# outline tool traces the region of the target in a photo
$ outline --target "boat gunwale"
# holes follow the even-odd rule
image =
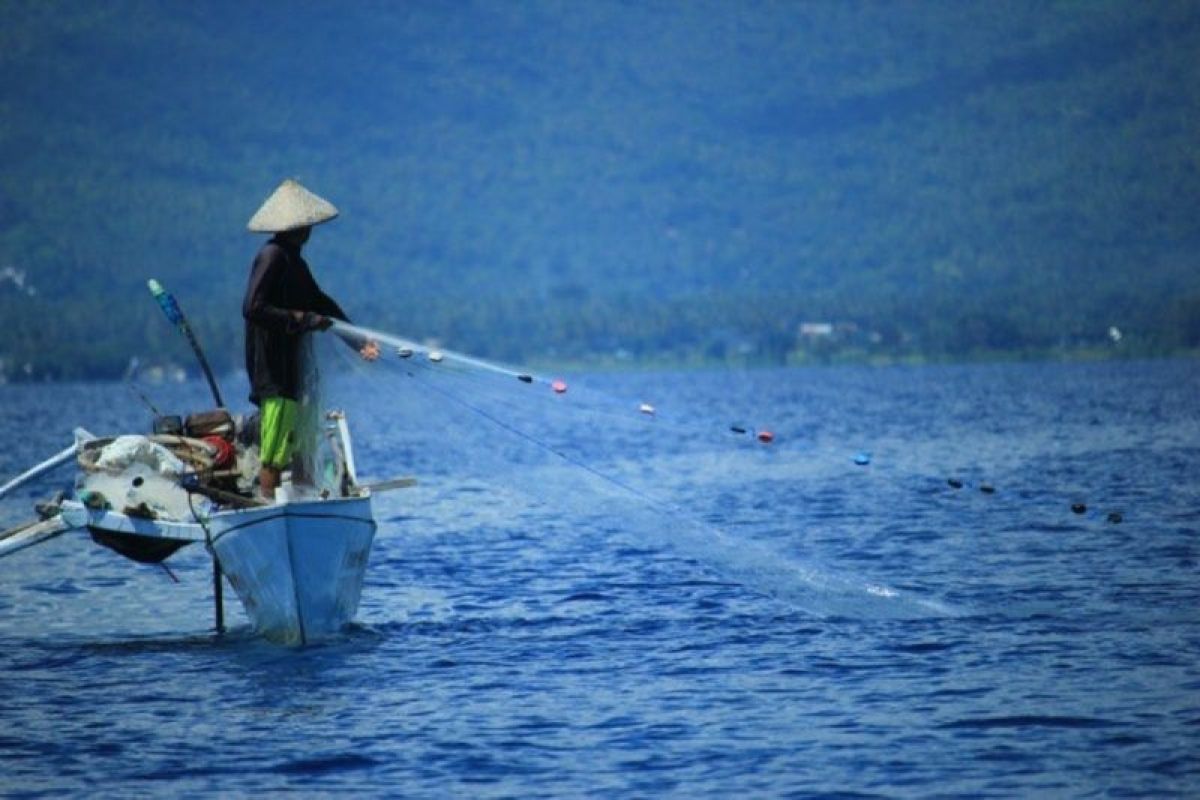
[[[370,501],[368,496],[312,501],[296,501],[251,509],[237,509],[228,513],[220,512],[206,521],[210,526],[214,520],[219,522],[218,529],[212,531],[211,541],[215,543],[229,534],[238,532],[254,526],[281,518],[296,519],[339,519],[369,525],[374,531],[379,526],[372,515],[360,516],[347,513],[317,513],[301,509],[297,510],[295,506],[310,506],[345,500],[355,500]],[[227,526],[226,521],[235,516],[243,516],[248,518]]]
[[[216,540],[229,533],[284,516],[295,518],[330,518],[368,524],[377,529],[378,525],[371,510],[362,516],[345,513],[320,513],[316,510],[329,504],[340,505],[348,502],[371,501],[370,492],[359,495],[337,498],[292,500],[288,502],[251,508],[218,510],[207,517],[188,520],[176,520],[141,517],[113,509],[93,509],[78,501],[69,500],[64,502],[62,512],[64,520],[74,528],[96,528],[117,534],[135,535],[158,539],[194,543]],[[210,538],[204,529],[211,526],[215,520],[220,531],[214,531]],[[245,518],[229,525],[230,518]]]

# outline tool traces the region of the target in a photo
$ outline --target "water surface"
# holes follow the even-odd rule
[[[1192,361],[1074,365],[808,369],[592,376],[582,383],[612,397],[653,398],[665,411],[651,428],[611,424],[594,412],[595,436],[562,452],[594,473],[487,424],[440,428],[396,398],[394,421],[356,430],[361,472],[372,477],[416,473],[419,486],[375,498],[380,527],[357,626],[334,642],[303,649],[279,649],[249,636],[235,598],[228,596],[229,636],[212,635],[208,556],[185,550],[170,563],[180,582],[70,535],[0,562],[0,787],[9,796],[231,794],[285,791],[417,797],[642,796],[1195,796],[1200,790],[1200,403],[1200,365]],[[0,386],[1,475],[9,476],[65,446],[76,423],[99,433],[145,428],[147,413],[120,385]],[[0,504],[0,521],[13,524],[65,477],[32,486]],[[150,388],[160,407],[203,406],[202,384]],[[726,435],[729,420],[771,427],[777,438],[770,447]]]

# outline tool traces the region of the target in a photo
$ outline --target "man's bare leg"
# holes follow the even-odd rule
[[[260,491],[263,498],[269,502],[274,502],[275,498],[275,489],[280,485],[281,475],[281,469],[265,465],[261,466],[259,479]]]

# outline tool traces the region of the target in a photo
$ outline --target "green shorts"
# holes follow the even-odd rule
[[[279,469],[283,469],[290,463],[294,446],[296,424],[298,415],[298,402],[282,397],[268,397],[261,402],[260,459],[262,465]]]

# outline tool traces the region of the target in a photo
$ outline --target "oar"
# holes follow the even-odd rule
[[[200,364],[218,408],[225,407],[210,367],[204,354],[187,320],[173,295],[166,291],[156,279],[148,279],[148,286],[152,294],[169,321],[176,325],[186,337]]]
[[[360,487],[374,494],[376,494],[396,489],[409,488],[417,484],[416,478],[412,477],[400,477],[366,484]]]

